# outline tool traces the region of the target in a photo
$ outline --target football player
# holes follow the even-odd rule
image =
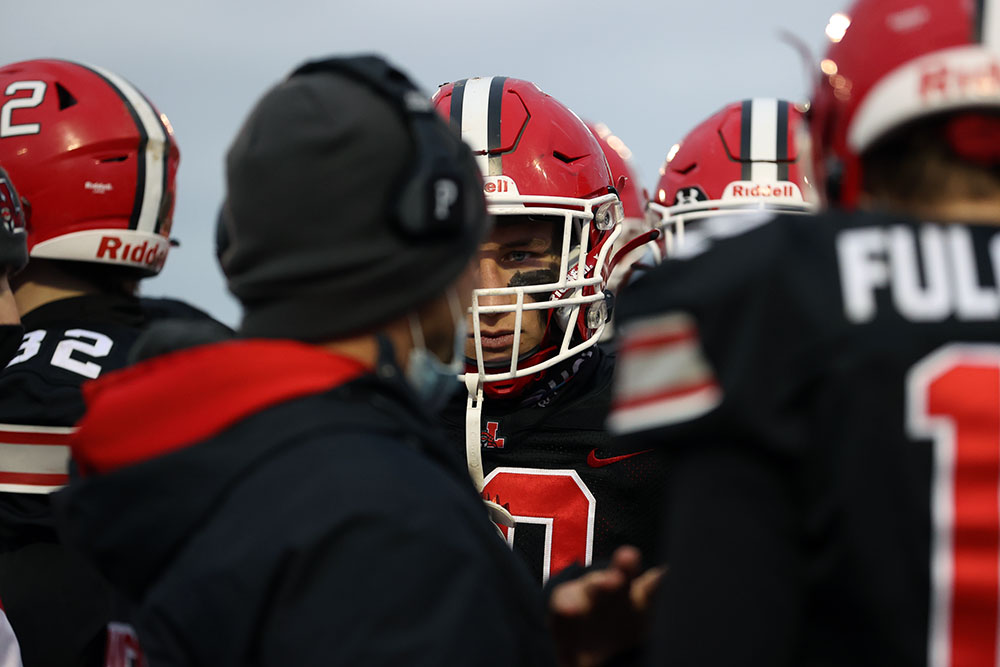
[[[1000,72],[1000,4],[994,0],[860,0],[826,27],[831,44],[821,66],[809,113],[815,182],[834,208],[818,217],[788,216],[705,238],[700,251],[686,250],[637,281],[623,297],[619,314],[623,333],[611,426],[628,449],[663,448],[669,455],[665,554],[668,564],[652,665],[995,665],[1000,603]]]
[[[596,139],[574,113],[530,82],[497,76],[469,79],[443,85],[433,98],[438,110],[459,131],[473,150],[483,175],[487,206],[496,219],[495,230],[479,251],[479,285],[474,294],[465,353],[468,400],[451,404],[444,417],[456,441],[465,443],[472,473],[487,498],[514,516],[512,521],[495,511],[509,542],[526,560],[540,583],[575,563],[582,566],[609,559],[616,545],[632,544],[648,555],[653,551],[658,491],[664,475],[659,452],[614,447],[602,424],[609,405],[613,358],[595,345],[608,321],[610,300],[606,287],[613,260],[612,249],[621,232],[624,213],[608,164]]]
[[[130,345],[151,321],[166,317],[206,320],[207,315],[177,301],[141,299],[135,295],[139,279],[158,274],[168,254],[179,152],[168,120],[133,85],[108,70],[57,60],[36,60],[0,66],[0,162],[8,171],[31,213],[26,243],[32,262],[10,281],[25,332],[15,356],[0,373],[0,598],[20,641],[25,662],[30,665],[104,664],[105,658],[131,649],[134,637],[112,609],[115,602],[103,578],[60,545],[51,520],[48,494],[64,485],[69,474],[67,441],[84,408],[80,384],[125,364]]]
[[[652,224],[663,231],[660,243],[663,254],[669,254],[684,243],[686,233],[695,232],[692,242],[701,243],[699,229],[728,224],[737,216],[762,210],[809,211],[815,209],[817,196],[803,169],[804,160],[797,141],[804,124],[801,108],[787,101],[771,98],[757,98],[729,104],[700,124],[669,150],[656,189],[648,203],[648,216]]]

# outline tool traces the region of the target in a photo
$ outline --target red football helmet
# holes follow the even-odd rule
[[[692,130],[680,143],[672,147],[660,172],[661,176],[648,207],[652,223],[663,231],[664,251],[672,253],[674,243],[682,243],[685,224],[696,220],[764,209],[805,212],[815,208],[815,197],[811,185],[804,175],[796,140],[803,120],[803,113],[790,102],[769,98],[757,98],[728,105]]]
[[[613,245],[620,233],[624,214],[607,162],[597,141],[576,114],[529,82],[504,77],[484,77],[444,84],[432,98],[438,111],[458,129],[481,165],[488,210],[495,216],[514,216],[557,223],[556,239],[561,239],[560,269],[540,284],[523,284],[475,290],[471,309],[477,359],[468,361],[467,373],[477,373],[489,396],[507,396],[517,394],[549,368],[596,343],[609,317],[605,291]],[[514,312],[517,324],[528,311],[541,311],[545,325],[544,342],[530,350],[521,349],[522,325],[515,325],[509,361],[484,363],[481,317]]]
[[[30,257],[100,263],[137,269],[144,275],[155,275],[162,267],[168,251],[179,153],[170,124],[142,93],[119,76],[103,69],[61,60],[35,60],[0,66],[0,163],[8,170],[30,210],[28,245]]]
[[[612,257],[616,258],[619,252],[634,239],[650,231],[652,227],[645,214],[645,203],[649,196],[642,187],[631,164],[632,152],[618,136],[614,135],[606,124],[588,122],[587,126],[598,141],[608,162],[614,182],[623,205],[624,219],[621,233],[614,245]],[[616,259],[608,283],[608,288],[613,292],[617,292],[620,282],[629,271],[633,263],[643,257],[645,245],[627,253],[625,258]]]
[[[937,114],[959,110],[1000,110],[1000,2],[993,0],[859,0],[849,11],[832,16],[826,32],[832,43],[823,61],[810,112],[813,164],[817,182],[825,184],[826,196],[831,202],[849,209],[857,204],[861,183],[860,155],[888,133],[912,121]],[[974,125],[949,137],[958,154],[977,156],[987,150],[994,159],[1000,152],[1000,146]]]

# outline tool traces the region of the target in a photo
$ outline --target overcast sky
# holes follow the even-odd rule
[[[4,3],[1,57],[6,62],[45,57],[81,60],[115,71],[143,90],[171,120],[182,152],[174,232],[183,244],[172,251],[162,275],[143,283],[143,293],[184,298],[230,324],[238,323],[239,307],[227,292],[213,255],[214,219],[223,195],[223,155],[248,109],[264,90],[305,59],[335,53],[379,52],[403,67],[430,93],[441,83],[471,76],[503,75],[531,80],[585,118],[606,123],[631,148],[641,184],[651,189],[666,153],[689,129],[728,102],[755,96],[774,96],[797,100],[809,97],[800,57],[777,37],[781,28],[800,36],[818,55],[825,48],[823,31],[830,15],[848,5],[844,0],[676,0],[547,2],[543,0],[428,1],[256,0],[33,0]],[[295,221],[281,221],[293,233]]]

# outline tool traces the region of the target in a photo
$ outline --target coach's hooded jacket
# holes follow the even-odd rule
[[[140,607],[137,628],[149,665],[527,665],[553,662],[542,618],[540,594],[495,531],[458,458],[446,448],[417,399],[385,353],[375,371],[313,346],[284,341],[231,341],[168,354],[98,380],[85,388],[88,410],[72,449],[82,475],[54,499],[64,534]]]

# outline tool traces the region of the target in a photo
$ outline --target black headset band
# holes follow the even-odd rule
[[[460,139],[449,135],[450,131],[436,113],[430,101],[404,73],[376,55],[331,58],[308,62],[293,71],[290,77],[318,73],[336,73],[352,79],[377,94],[399,112],[411,138],[414,150],[413,164],[405,172],[392,213],[401,234],[413,240],[430,240],[461,235],[468,224],[471,210],[468,191],[479,184],[466,173],[475,165],[469,156],[464,156]]]

